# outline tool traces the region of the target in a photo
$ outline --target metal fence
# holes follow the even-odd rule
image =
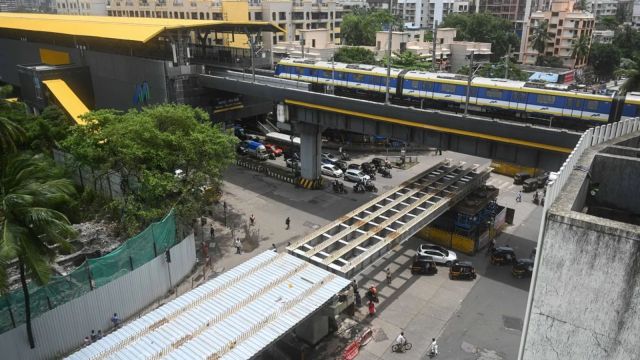
[[[542,256],[542,250],[547,216],[550,208],[559,195],[574,169],[578,161],[586,149],[595,146],[613,139],[621,137],[640,130],[640,118],[635,118],[592,128],[584,132],[574,149],[565,161],[558,171],[556,179],[546,186],[546,191],[545,200],[538,237],[537,248],[537,254],[535,260],[534,269],[528,297],[527,305],[519,351],[517,359],[522,359],[526,340],[534,292],[537,281],[537,272]]]
[[[32,321],[36,347],[30,350],[24,324],[0,335],[0,347],[3,359],[13,359],[17,360],[57,358],[69,353],[83,344],[84,337],[90,334],[91,330],[101,330],[106,334],[111,328],[110,317],[116,312],[122,320],[137,314],[158,299],[166,295],[171,288],[189,274],[196,262],[194,234],[192,234],[170,249],[172,263],[167,263],[164,255],[158,256],[135,270],[58,307],[41,315]]]

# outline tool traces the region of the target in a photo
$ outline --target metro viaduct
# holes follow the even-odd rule
[[[321,133],[326,128],[351,131],[371,135],[381,135],[403,140],[418,145],[424,145],[507,162],[528,167],[553,171],[560,167],[579,139],[581,133],[486,118],[405,107],[308,91],[303,83],[257,75],[253,78],[240,73],[215,70],[199,76],[200,85],[204,87],[262,98],[285,104],[292,124],[301,136],[301,174],[304,179],[311,180],[321,179]]]

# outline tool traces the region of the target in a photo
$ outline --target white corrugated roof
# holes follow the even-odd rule
[[[210,281],[134,321],[93,344],[81,349],[66,359],[139,359],[155,357],[159,355],[168,359],[205,359],[217,353],[220,359],[248,359],[255,355],[294,327],[349,285],[350,281],[288,254],[266,251]]]

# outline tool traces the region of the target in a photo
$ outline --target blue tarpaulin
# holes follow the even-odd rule
[[[530,76],[528,80],[530,81],[534,81],[535,80],[548,82],[553,83],[557,83],[558,81],[559,75],[554,73],[535,72],[535,73]]]

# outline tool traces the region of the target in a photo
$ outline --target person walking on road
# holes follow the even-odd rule
[[[255,218],[253,214],[251,214],[250,219],[250,225],[253,226],[254,226],[255,222]]]
[[[215,237],[215,231],[213,225],[211,225],[210,230],[210,237],[211,241],[214,241]]]
[[[516,202],[518,202],[518,203],[522,201],[522,191],[518,191],[517,195],[516,196]]]
[[[388,285],[392,284],[391,283],[391,275],[390,268],[388,268],[385,270],[386,276],[386,280]]]
[[[272,244],[272,250],[275,252],[277,252],[277,248],[275,244]]]
[[[375,305],[373,301],[369,301],[368,305],[369,315],[370,316],[374,316],[375,314]]]
[[[290,225],[290,219],[288,216],[285,221],[287,231],[288,229],[289,231]]]
[[[235,243],[234,241],[234,245],[236,248],[236,254],[241,254],[241,243],[240,238],[236,238]]]
[[[111,316],[111,321],[114,327],[114,328],[118,328],[118,327],[120,323],[120,319],[117,314],[118,313],[114,313],[112,317]]]

